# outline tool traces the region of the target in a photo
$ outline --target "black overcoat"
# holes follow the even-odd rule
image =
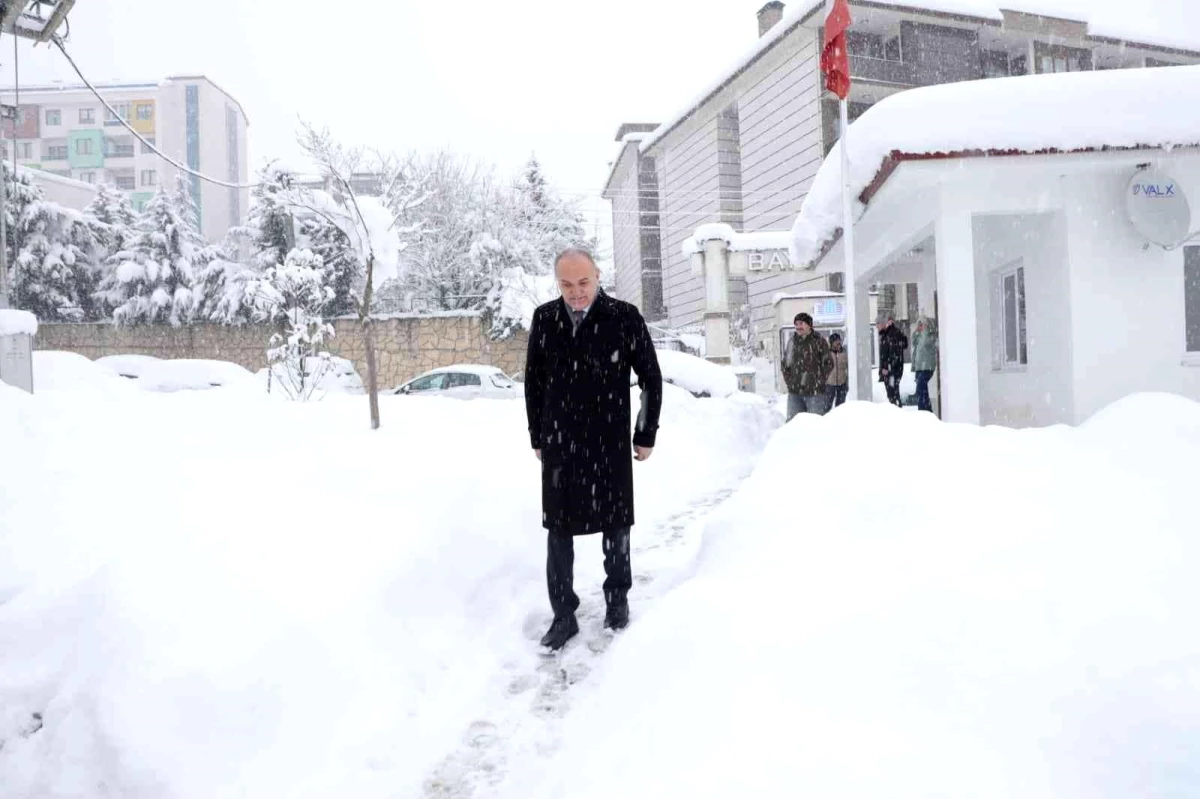
[[[530,333],[525,374],[525,397],[531,445],[542,452],[542,486],[543,526],[558,534],[582,535],[634,525],[632,446],[654,447],[662,400],[662,378],[649,330],[636,307],[600,292],[576,331],[567,304],[560,298],[536,308]],[[636,373],[641,392],[636,425],[633,425],[630,369]]]

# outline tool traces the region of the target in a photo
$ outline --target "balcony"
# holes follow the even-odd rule
[[[68,147],[64,146],[54,146],[46,148],[43,159],[45,161],[64,161],[68,160]]]
[[[850,55],[851,73],[852,78],[890,84],[912,87],[916,85],[916,72],[913,64],[907,62],[859,55]]]
[[[114,176],[113,178],[116,188],[121,190],[132,191],[136,189],[136,182],[134,176]]]
[[[105,158],[131,158],[135,156],[135,146],[131,144],[111,144],[106,147]]]

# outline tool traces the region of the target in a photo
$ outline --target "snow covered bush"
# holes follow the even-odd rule
[[[275,382],[290,399],[308,401],[331,367],[330,354],[321,350],[325,340],[334,336],[334,327],[323,318],[324,309],[333,298],[333,291],[324,281],[325,275],[321,259],[308,250],[291,250],[282,265],[268,267],[262,277],[252,282],[247,289],[247,297],[256,321],[271,323],[277,330],[270,339],[270,347],[267,352],[269,373],[268,392]]]
[[[120,325],[163,324],[179,326],[192,320],[194,313],[203,300],[195,291],[197,272],[205,257],[205,246],[198,229],[196,208],[190,194],[188,179],[181,175],[174,191],[168,192],[163,188],[148,202],[139,218],[137,233],[127,248],[114,256],[116,268],[107,275],[101,287],[101,296],[113,309],[113,321]]]

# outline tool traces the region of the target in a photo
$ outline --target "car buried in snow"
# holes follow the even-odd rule
[[[512,399],[520,397],[522,393],[516,382],[497,367],[473,364],[459,364],[431,370],[391,390],[392,395],[440,396],[461,399],[489,398]]]

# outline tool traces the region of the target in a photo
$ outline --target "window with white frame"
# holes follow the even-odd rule
[[[141,121],[149,121],[153,119],[153,105],[149,103],[138,103],[136,106],[136,118]]]
[[[1186,352],[1200,354],[1200,246],[1190,246],[1184,248],[1185,259],[1184,270],[1185,339]]]
[[[23,142],[19,144],[18,154],[21,159],[30,159],[33,157],[32,144],[31,142]]]
[[[58,126],[62,124],[61,109],[47,109],[45,112],[46,126]]]
[[[91,184],[95,183],[95,172],[85,172],[81,174],[80,179],[85,182]]]
[[[95,112],[93,108],[81,108],[79,111],[79,124],[93,124],[95,121]]]
[[[141,185],[144,187],[148,187],[155,186],[157,183],[156,170],[141,170]]]
[[[92,148],[92,139],[78,139],[76,142],[76,153],[79,155],[91,155],[93,151]]]
[[[1025,271],[1022,260],[1017,260],[993,272],[991,278],[991,307],[993,342],[993,369],[997,371],[1022,370],[1028,365]]]

